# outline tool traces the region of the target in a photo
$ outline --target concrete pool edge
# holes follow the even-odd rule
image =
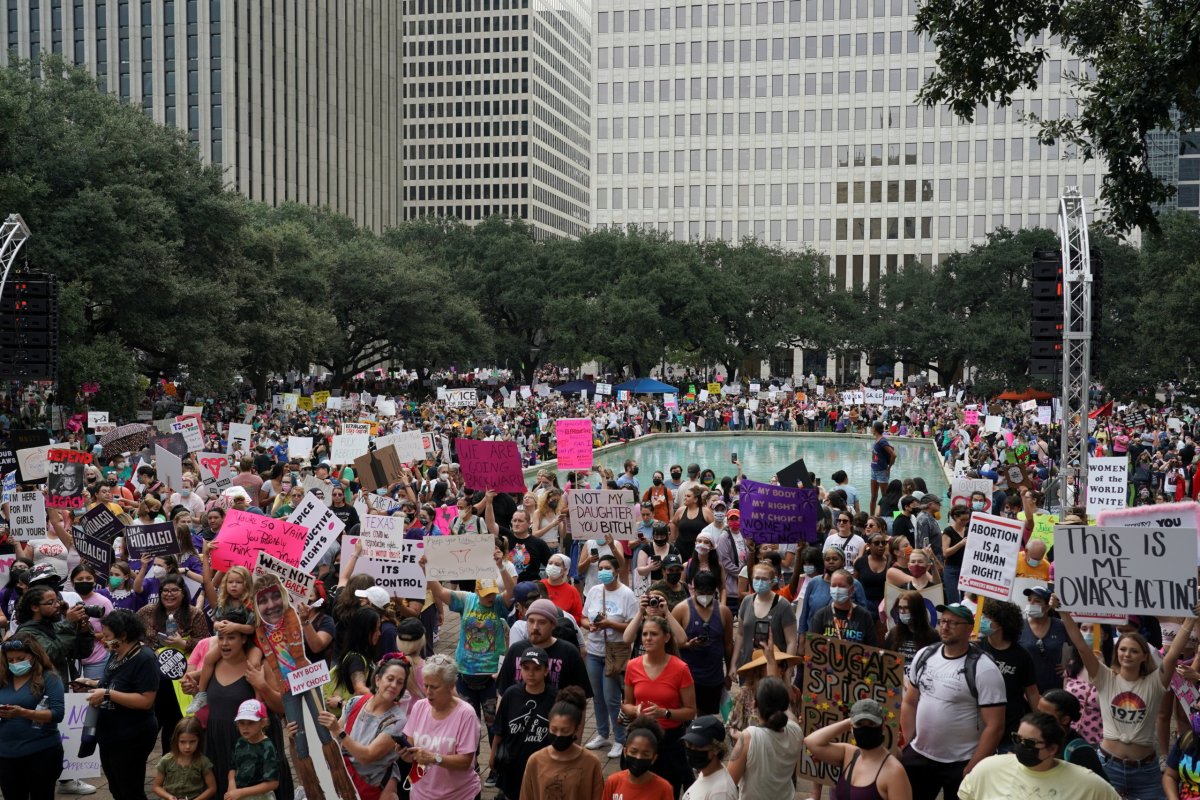
[[[661,432],[651,433],[635,439],[613,443],[594,449],[594,456],[623,447],[639,445],[661,439],[681,439],[718,437],[824,438],[854,439],[864,441],[875,441],[872,434],[857,433],[780,431],[707,431],[705,432]],[[889,440],[927,446],[933,449],[937,463],[945,475],[948,484],[952,481],[953,476],[937,448],[935,440],[925,437],[894,437],[888,436]],[[536,476],[537,471],[544,469],[552,469],[558,472],[566,472],[571,470],[558,470],[557,459],[551,459],[523,469],[523,475],[527,480]]]

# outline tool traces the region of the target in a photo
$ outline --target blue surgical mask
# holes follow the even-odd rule
[[[1026,559],[1029,567],[1033,568],[1037,568],[1041,563],[1041,559],[1036,559],[1027,557]]]
[[[609,569],[600,569],[597,574],[598,580],[603,584],[607,585],[613,581],[615,574],[613,570]]]
[[[973,501],[971,506],[974,511],[984,511],[984,501]]]
[[[912,619],[911,613],[907,612],[898,612],[898,618],[900,622],[906,625],[910,624]]]
[[[979,629],[979,635],[982,637],[988,637],[993,633],[994,629],[993,625],[990,619],[985,617],[980,620]]]
[[[32,668],[32,662],[28,660],[11,663],[7,665],[9,672],[18,677],[28,674]]]
[[[834,587],[830,589],[831,599],[833,603],[842,603],[849,599],[850,595],[850,590],[844,587]]]
[[[1082,634],[1083,639],[1086,645],[1091,650],[1094,646],[1095,637],[1093,631],[1089,631]]]
[[[754,579],[752,583],[756,593],[761,594],[765,594],[771,591],[771,581],[764,579]]]
[[[805,564],[803,567],[803,571],[806,576],[811,576],[816,574],[816,566],[809,564]]]

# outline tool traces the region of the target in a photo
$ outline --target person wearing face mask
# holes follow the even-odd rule
[[[673,499],[671,512],[678,507],[682,501],[681,488],[683,485],[682,478],[683,471],[681,465],[675,464],[669,468],[669,479],[664,482],[666,489],[670,491]]]
[[[749,550],[745,537],[741,533],[740,510],[733,509],[728,512],[725,527],[717,533],[715,539],[718,561],[724,574],[724,591],[727,607],[734,612],[740,607],[741,598],[738,583],[739,575],[742,565],[746,564]]]
[[[543,649],[526,642],[518,658],[521,681],[512,684],[503,690],[496,709],[496,719],[492,729],[489,766],[489,774],[495,777],[495,784],[506,797],[518,797],[526,763],[533,754],[547,746],[550,738],[548,726],[555,690],[548,686],[546,679],[549,668],[549,657]]]
[[[921,499],[921,509],[914,522],[914,530],[918,549],[926,549],[930,556],[930,563],[940,568],[944,561],[942,550],[942,532],[940,523],[941,515],[941,498],[931,493],[926,493]]]
[[[970,510],[973,512],[985,512],[988,508],[988,499],[986,494],[980,491],[973,491],[970,497]]]
[[[84,605],[97,606],[103,610],[102,617],[113,610],[113,605],[110,599],[96,589],[96,574],[93,568],[86,564],[81,563],[71,571],[71,581],[76,594]],[[91,654],[80,661],[81,675],[86,678],[98,679],[102,676],[108,660],[108,652],[98,640],[94,642]],[[99,633],[101,627],[100,618],[88,618],[94,633]]]
[[[1037,709],[1040,696],[1036,682],[1033,661],[1028,652],[1015,643],[1024,625],[1021,610],[1014,604],[989,598],[984,601],[979,627],[980,648],[989,655],[999,668],[1004,680],[1007,697],[1004,734],[997,748],[998,753],[1011,751],[1010,735],[1016,731],[1022,717],[1031,710]]]
[[[1076,731],[1074,726],[1081,719],[1082,709],[1076,697],[1063,689],[1052,689],[1040,698],[1036,710],[1055,718],[1065,733],[1062,759],[1070,763],[1087,768],[1107,782],[1107,776],[1100,761],[1095,747]],[[1192,711],[1189,729],[1196,730],[1198,719],[1195,711]],[[1188,770],[1194,775],[1194,771]]]
[[[1063,686],[1062,659],[1063,649],[1068,640],[1066,629],[1062,620],[1051,616],[1048,605],[1051,593],[1047,587],[1035,586],[1023,590],[1027,601],[1025,608],[1025,622],[1017,642],[1032,656],[1039,693]]]
[[[980,761],[961,783],[957,795],[960,800],[989,800],[993,798],[1054,798],[1058,800],[1117,800],[1119,796],[1113,787],[1086,768],[1060,760],[1064,743],[1064,731],[1053,716],[1035,712],[1025,715],[1012,739],[1014,745],[1013,754],[992,756]]]
[[[725,743],[726,729],[720,718],[714,715],[706,715],[698,718],[691,723],[683,737],[688,764],[697,774],[696,780],[683,794],[681,800],[736,800],[738,793],[737,785],[721,763],[729,751]]]
[[[671,489],[666,485],[662,471],[657,470],[653,473],[651,486],[645,491],[642,497],[642,502],[650,504],[653,518],[664,523],[669,523],[674,506],[674,498]]]
[[[689,597],[688,587],[683,578],[684,572],[683,563],[679,554],[671,553],[663,558],[661,568],[663,579],[651,584],[649,591],[660,591],[667,599],[669,605],[672,609]]]
[[[937,641],[939,636],[930,626],[928,609],[922,595],[918,592],[910,590],[902,592],[893,607],[893,622],[884,639],[883,648],[901,653],[904,657],[906,671],[919,650]]]
[[[607,777],[602,794],[603,800],[674,800],[675,792],[671,784],[651,770],[659,757],[659,748],[663,738],[663,731],[656,721],[644,716],[637,716],[630,724],[627,743],[620,754],[623,769]]]
[[[732,613],[726,605],[717,604],[717,584],[715,576],[702,572],[693,583],[694,596],[672,609],[671,615],[684,632],[684,640],[680,647],[680,656],[691,671],[695,684],[697,709],[700,714],[719,714],[721,698],[729,670],[733,663],[734,629]]]
[[[637,477],[639,470],[636,460],[628,459],[623,463],[623,473],[616,481],[617,488],[623,488],[631,486],[640,493],[640,486]]]
[[[1016,578],[1030,578],[1049,583],[1051,577],[1050,563],[1046,560],[1047,547],[1045,542],[1039,539],[1033,539],[1028,542],[1025,549],[1020,551],[1017,563]]]
[[[694,553],[685,565],[683,578],[686,583],[690,584],[699,573],[708,571],[717,576],[720,598],[720,602],[726,601],[724,596],[725,576],[715,546],[715,537],[707,533],[703,533],[697,537]]]
[[[35,638],[18,639],[14,637],[0,646],[0,777],[0,795],[9,800],[51,800],[55,792],[55,783],[62,771],[64,752],[58,728],[65,714],[63,679],[54,671],[52,662]]]
[[[49,657],[60,676],[68,676],[71,662],[90,656],[93,650],[94,635],[84,608],[80,604],[71,607],[63,614],[61,600],[54,588],[38,581],[35,573],[31,578],[32,583],[22,596],[16,611],[17,627],[13,634],[13,638],[36,638]]]
[[[806,581],[798,606],[800,610],[797,614],[798,625],[796,635],[801,638],[812,629],[812,620],[817,611],[828,606],[832,600],[831,582],[832,574],[845,569],[845,561],[843,552],[835,547],[825,549],[822,555],[823,575],[813,577]],[[868,602],[861,584],[857,579],[853,579],[852,595],[855,605],[868,608]],[[779,642],[783,640],[776,637],[775,641]]]
[[[627,661],[629,649],[621,637],[630,620],[638,614],[639,604],[634,592],[621,583],[618,573],[618,557],[614,555],[601,555],[598,561],[597,584],[588,591],[584,600],[581,625],[586,632],[586,663],[595,702],[596,733],[587,744],[588,750],[610,747],[609,758],[619,757],[625,740],[625,730],[617,721],[620,711],[622,693],[621,674],[622,661]],[[610,738],[610,731],[615,728],[615,741]]]
[[[167,506],[172,508],[183,505],[194,518],[201,519],[204,515],[204,503],[194,490],[195,485],[193,477],[189,474],[183,476],[180,488],[170,496]]]
[[[788,653],[796,653],[797,630],[796,619],[792,606],[773,591],[777,576],[775,568],[768,562],[758,562],[751,571],[751,583],[754,593],[743,598],[738,615],[738,625],[734,635],[734,663],[730,668],[730,680],[737,679],[736,669],[751,660],[755,650],[763,648],[768,637]],[[766,636],[762,632],[764,627],[770,632]]]
[[[505,794],[513,800],[558,800],[562,798],[585,800],[600,800],[604,790],[604,777],[602,768],[597,757],[576,743],[584,725],[586,699],[577,687],[566,687],[559,691],[549,712],[547,747],[543,747],[532,754],[524,764],[523,777],[519,785],[519,793]]]
[[[885,745],[890,735],[883,724],[888,714],[881,704],[871,698],[863,698],[852,704],[849,718],[822,727],[805,737],[804,744],[815,761],[839,766],[840,774],[831,794],[832,800],[911,800],[912,790],[902,765]],[[852,734],[852,744],[835,741],[847,734]]]
[[[967,530],[970,522],[971,508],[961,504],[952,506],[950,513],[950,524],[943,528],[941,535],[942,553],[945,559],[945,565],[942,573],[945,599],[949,603],[959,602],[958,582],[967,543]]]
[[[662,563],[667,556],[679,553],[674,545],[669,542],[669,528],[667,524],[656,520],[652,525],[650,542],[635,551],[634,560],[633,580],[635,591],[642,587],[642,593],[656,582],[661,581],[663,577]]]
[[[878,646],[877,627],[874,616],[866,607],[857,605],[854,601],[853,592],[854,577],[847,571],[843,569],[833,573],[829,580],[830,590],[830,603],[823,608],[817,610],[810,620],[808,632],[830,638],[857,642],[872,646]]]

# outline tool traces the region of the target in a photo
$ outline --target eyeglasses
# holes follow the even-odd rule
[[[965,620],[954,619],[944,615],[938,619],[938,626],[947,625],[970,625],[974,624]]]
[[[27,647],[23,641],[19,639],[14,639],[0,644],[0,651],[4,652],[21,651],[26,651]]]
[[[838,520],[838,524],[850,524],[851,520],[847,518],[839,518]]]
[[[35,605],[42,606],[57,606],[60,602],[56,599],[48,599],[50,600],[45,600]]]
[[[1020,737],[1016,731],[1011,734],[1011,740],[1013,744],[1020,747],[1042,749],[1048,745],[1043,741]]]

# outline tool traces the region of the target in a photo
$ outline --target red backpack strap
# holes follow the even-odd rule
[[[372,697],[372,695],[368,694],[357,697],[357,702],[353,702],[347,717],[346,722],[343,728],[348,735],[353,728],[361,711]]]

